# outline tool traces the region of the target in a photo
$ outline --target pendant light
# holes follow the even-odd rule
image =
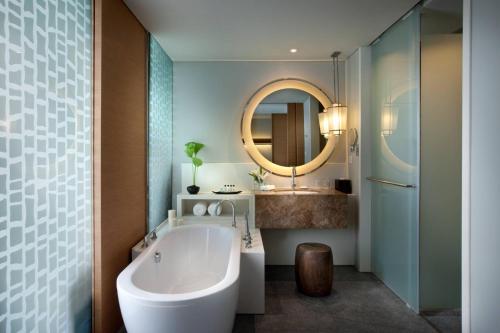
[[[341,53],[337,51],[332,54],[333,72],[333,104],[318,115],[320,124],[320,131],[326,138],[330,135],[338,136],[346,131],[347,123],[347,106],[341,104],[339,98],[340,93],[339,82],[339,70],[338,57]]]

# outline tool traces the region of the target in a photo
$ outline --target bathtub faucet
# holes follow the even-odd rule
[[[150,242],[156,240],[157,238],[156,228],[154,228],[150,233],[146,234],[144,238],[143,247],[145,248],[149,246]]]
[[[222,200],[218,202],[216,207],[215,210],[216,212],[222,204],[222,203],[227,202],[231,204],[232,210],[232,227],[236,228],[236,224],[235,209],[235,205],[233,201],[227,200]]]
[[[249,226],[249,213],[248,209],[245,213],[245,225],[246,223],[245,235],[243,238],[243,239],[245,242],[245,248],[251,248],[252,246],[252,239]]]

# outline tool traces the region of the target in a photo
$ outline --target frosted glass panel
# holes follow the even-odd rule
[[[36,1],[2,0],[0,4],[0,332],[91,332],[92,258],[92,4],[91,0],[52,0]]]
[[[407,17],[395,25],[381,37],[379,41],[372,46],[372,145],[372,177],[405,184],[418,184],[419,167],[419,29],[420,11],[416,9]],[[372,187],[373,269],[375,274],[388,286],[414,309],[418,309],[418,190],[373,182]]]

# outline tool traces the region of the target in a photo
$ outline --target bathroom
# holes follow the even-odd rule
[[[499,156],[492,154],[500,141],[495,93],[500,72],[497,14],[499,3],[490,0],[318,1],[309,2],[204,0],[178,1],[100,0],[32,1],[2,0],[0,8],[0,332],[494,332],[500,323],[495,304],[500,295],[499,268],[494,256],[500,249],[498,243]]]

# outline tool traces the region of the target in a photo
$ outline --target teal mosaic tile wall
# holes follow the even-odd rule
[[[91,101],[92,21],[91,0],[0,0],[0,332],[89,332],[91,324],[91,277],[92,244],[91,133],[92,116]]]
[[[172,140],[173,126],[172,122],[173,112],[173,62],[154,38],[150,35],[149,56],[149,91],[148,130],[148,228],[151,230],[167,218],[168,212],[172,204]]]

